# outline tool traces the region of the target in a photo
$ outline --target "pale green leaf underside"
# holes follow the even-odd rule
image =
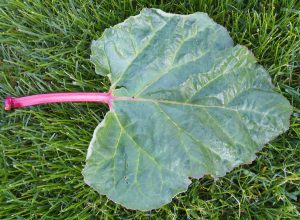
[[[169,202],[177,194],[186,190],[191,182],[189,177],[199,178],[205,174],[209,174],[215,177],[224,175],[238,165],[252,161],[259,150],[269,141],[288,129],[290,116],[292,109],[288,101],[282,96],[273,91],[270,77],[264,68],[256,63],[256,59],[248,49],[240,45],[234,46],[226,29],[214,22],[205,13],[197,13],[189,15],[180,15],[170,14],[154,9],[143,9],[139,15],[131,17],[122,23],[106,30],[100,39],[93,42],[91,58],[96,67],[96,73],[110,77],[112,84],[111,90],[116,98],[112,104],[112,111],[108,112],[101,124],[96,129],[88,150],[87,161],[83,174],[86,182],[100,193],[106,195],[115,202],[132,209],[147,210],[157,208]]]

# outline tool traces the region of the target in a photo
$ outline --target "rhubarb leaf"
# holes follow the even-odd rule
[[[169,14],[157,9],[143,9],[139,15],[131,17],[122,23],[105,30],[101,38],[93,42],[91,59],[95,65],[97,74],[110,77],[113,97],[110,110],[96,129],[89,147],[83,175],[86,183],[115,202],[132,209],[151,210],[170,202],[175,195],[186,190],[191,182],[190,178],[199,178],[206,174],[219,177],[241,164],[253,161],[256,153],[268,142],[289,128],[289,118],[292,108],[286,99],[274,91],[268,73],[256,60],[253,54],[245,47],[238,45],[234,46],[233,42],[225,28],[216,23],[203,13],[184,15]]]

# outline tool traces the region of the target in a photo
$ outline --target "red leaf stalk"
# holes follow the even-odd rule
[[[6,110],[10,110],[16,108],[22,108],[27,106],[31,106],[50,103],[54,103],[77,102],[97,102],[104,103],[108,104],[111,109],[111,104],[113,97],[111,93],[111,92],[106,93],[90,92],[65,92],[63,93],[55,93],[41,94],[21,97],[17,98],[11,97],[6,97],[4,101],[4,109]]]

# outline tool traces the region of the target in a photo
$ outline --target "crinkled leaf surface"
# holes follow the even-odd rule
[[[122,23],[106,30],[101,38],[92,44],[92,60],[96,67],[96,73],[109,77],[112,83],[111,90],[115,97],[110,110],[96,129],[88,150],[87,161],[83,173],[86,183],[115,202],[132,209],[147,210],[157,208],[169,202],[177,194],[186,190],[191,182],[189,177],[200,178],[206,173],[216,177],[224,175],[238,165],[254,160],[255,154],[269,141],[288,129],[290,116],[292,109],[288,101],[282,96],[273,91],[270,77],[264,68],[257,64],[255,57],[247,48],[239,45],[235,46],[226,29],[214,22],[205,13],[197,13],[189,15],[180,15],[170,14],[154,9],[143,9],[139,15],[131,17]]]

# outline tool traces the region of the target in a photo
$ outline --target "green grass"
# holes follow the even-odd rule
[[[107,91],[110,85],[107,79],[96,75],[93,66],[89,60],[91,41],[100,37],[104,29],[120,22],[129,16],[137,14],[144,7],[157,7],[169,12],[186,14],[198,11],[205,11],[217,22],[225,26],[229,31],[235,42],[246,46],[251,49],[262,65],[269,71],[277,90],[290,100],[294,108],[289,131],[274,140],[263,149],[252,164],[240,166],[217,181],[208,176],[198,180],[194,180],[188,191],[175,197],[171,203],[151,212],[144,212],[128,210],[101,196],[85,184],[81,174],[88,146],[93,130],[108,110],[106,106],[99,104],[56,104],[39,106],[7,112],[0,110],[0,145],[1,149],[0,170],[0,219],[202,219],[300,219],[300,213],[300,32],[300,2],[296,0],[208,0],[204,1],[150,0],[106,0],[102,1],[78,0],[33,0],[29,1],[13,0],[2,0],[0,4],[0,99],[8,95],[17,96],[58,91]]]

